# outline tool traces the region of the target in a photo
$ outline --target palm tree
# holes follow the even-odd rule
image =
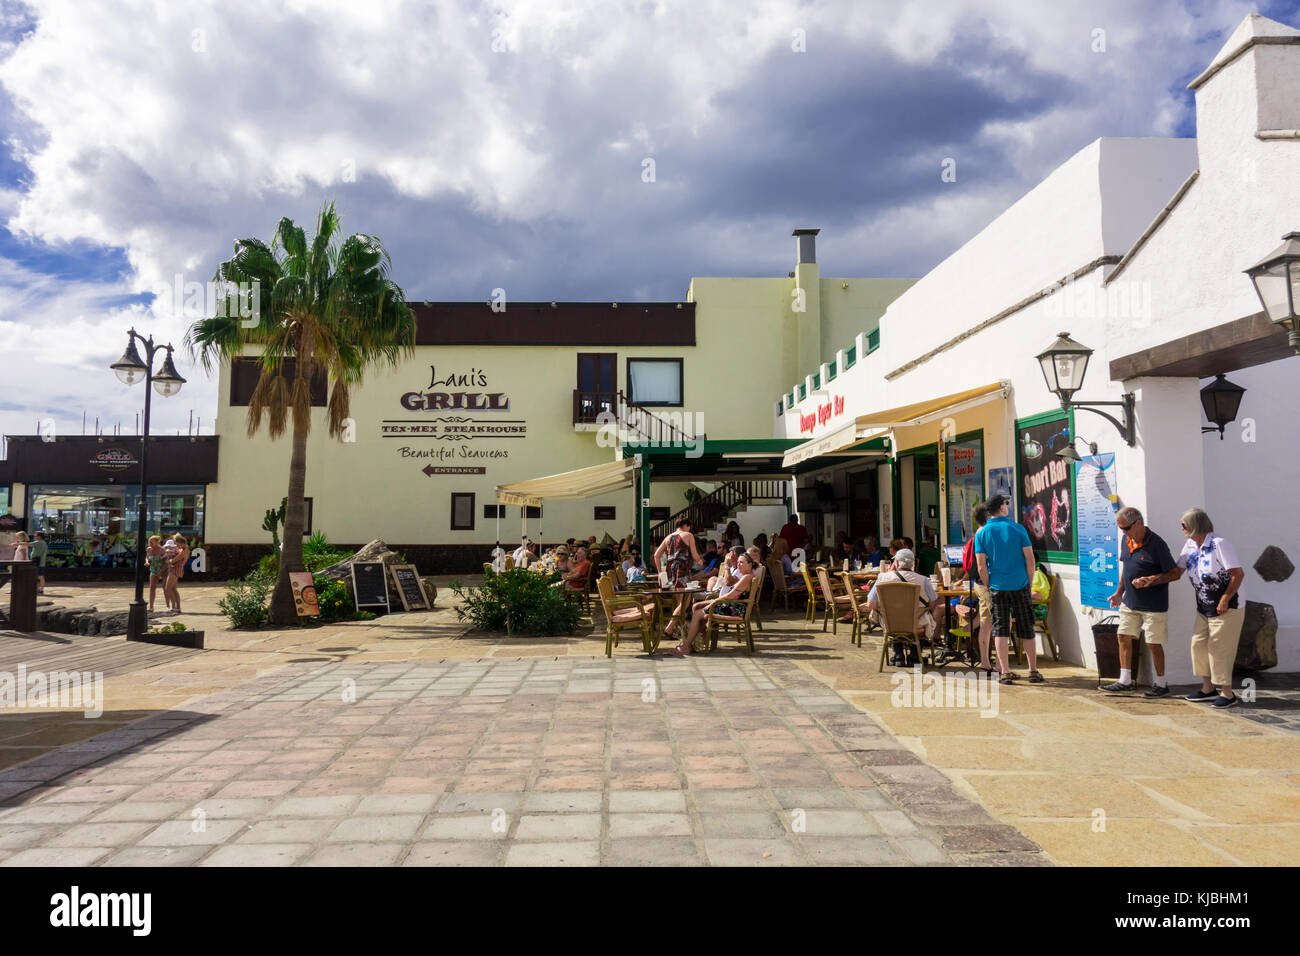
[[[323,372],[330,383],[327,418],[330,437],[340,438],[349,417],[350,392],[369,367],[394,366],[414,351],[415,321],[402,289],[390,280],[391,259],[378,238],[361,233],[342,238],[342,225],[331,201],[318,216],[316,234],[309,243],[302,229],[287,217],[280,220],[271,246],[254,237],[235,241],[233,256],[219,266],[213,279],[227,289],[215,316],[194,322],[184,339],[191,355],[207,372],[252,348],[261,371],[249,403],[247,429],[250,438],[258,432],[265,416],[269,438],[279,439],[292,421],[292,442],[283,546],[270,609],[270,622],[284,627],[297,621],[288,573],[304,570],[302,556],[307,437],[311,427],[310,382]]]

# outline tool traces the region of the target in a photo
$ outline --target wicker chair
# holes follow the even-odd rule
[[[807,592],[802,585],[791,587],[786,578],[783,565],[777,556],[770,556],[766,563],[766,569],[773,585],[771,600],[769,610],[774,611],[776,602],[779,596],[783,600],[784,606],[788,612],[791,596],[806,596]]]
[[[1050,628],[1050,622],[1054,606],[1061,589],[1061,583],[1059,574],[1052,574],[1051,579],[1051,591],[1048,598],[1047,613],[1043,621],[1035,621],[1035,631],[1043,633],[1043,649],[1050,649],[1054,661],[1059,661],[1058,649]],[[1023,648],[1018,649],[1023,653]]]
[[[756,568],[745,603],[745,613],[740,616],[716,614],[711,606],[705,622],[706,645],[710,653],[716,649],[719,631],[735,630],[739,637],[743,637],[750,655],[754,653],[753,631],[751,626],[760,599],[762,568]]]
[[[838,588],[831,577],[827,566],[820,564],[817,568],[817,578],[822,590],[825,609],[823,620],[823,633],[829,620],[831,625],[832,633],[837,634],[838,615],[848,608],[853,599],[847,594],[842,592],[842,583]]]
[[[816,619],[819,602],[823,605],[825,604],[824,595],[822,589],[814,580],[808,564],[806,562],[799,567],[804,579],[807,596],[807,601],[805,619],[805,623],[813,623]]]
[[[606,639],[605,652],[607,657],[612,657],[612,649],[617,646],[620,631],[637,628],[641,633],[644,649],[648,655],[653,655],[659,646],[659,636],[655,603],[633,596],[616,596],[614,586],[614,575],[607,573],[597,581],[597,591],[606,622]]]
[[[840,578],[850,599],[847,605],[852,609],[853,619],[851,635],[851,642],[860,647],[864,629],[870,631],[873,626],[869,618],[867,603],[868,594],[855,586],[851,576],[848,572],[840,572]]]
[[[921,603],[921,585],[905,581],[889,581],[875,585],[883,635],[881,656],[878,671],[883,671],[891,643],[898,642],[906,643],[916,648],[918,660],[924,661],[920,636],[922,632],[921,617],[923,609]]]
[[[761,606],[758,602],[761,594],[766,576],[766,569],[760,565],[753,568],[751,587],[751,593],[755,594],[755,605],[752,617],[752,625],[762,632]]]

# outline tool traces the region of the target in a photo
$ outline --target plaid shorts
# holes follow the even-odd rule
[[[992,632],[994,637],[1010,637],[1012,633],[1012,618],[1015,618],[1016,636],[1023,642],[1035,640],[1034,621],[1030,588],[1026,587],[1016,591],[1002,591],[991,588]]]

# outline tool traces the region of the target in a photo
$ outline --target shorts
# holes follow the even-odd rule
[[[1167,642],[1167,624],[1168,612],[1135,611],[1122,604],[1118,610],[1119,621],[1117,634],[1136,638],[1141,630],[1147,643],[1163,645]]]
[[[1035,641],[1034,621],[1030,590],[1027,586],[1017,591],[1005,591],[990,589],[993,630],[993,637],[1010,637],[1012,633],[1012,621],[1014,617],[1016,635],[1022,642]]]
[[[977,582],[973,584],[973,591],[978,601],[978,616],[981,624],[989,624],[993,621],[990,589],[981,583]]]

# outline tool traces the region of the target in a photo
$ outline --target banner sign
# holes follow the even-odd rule
[[[1076,476],[1078,536],[1081,602],[1083,606],[1109,610],[1109,597],[1116,590],[1119,578],[1118,553],[1120,535],[1114,517],[1122,504],[1116,492],[1115,456],[1112,452],[1083,457],[1078,463]]]
[[[1017,432],[1016,452],[1019,466],[1019,519],[1028,532],[1035,551],[1074,554],[1070,462],[1055,454],[1069,443],[1069,425],[1067,419],[1061,418],[1019,428]]]
[[[971,519],[973,507],[984,499],[983,471],[983,444],[981,439],[976,439],[951,443],[945,447],[947,479],[947,545],[962,545],[972,532]]]

